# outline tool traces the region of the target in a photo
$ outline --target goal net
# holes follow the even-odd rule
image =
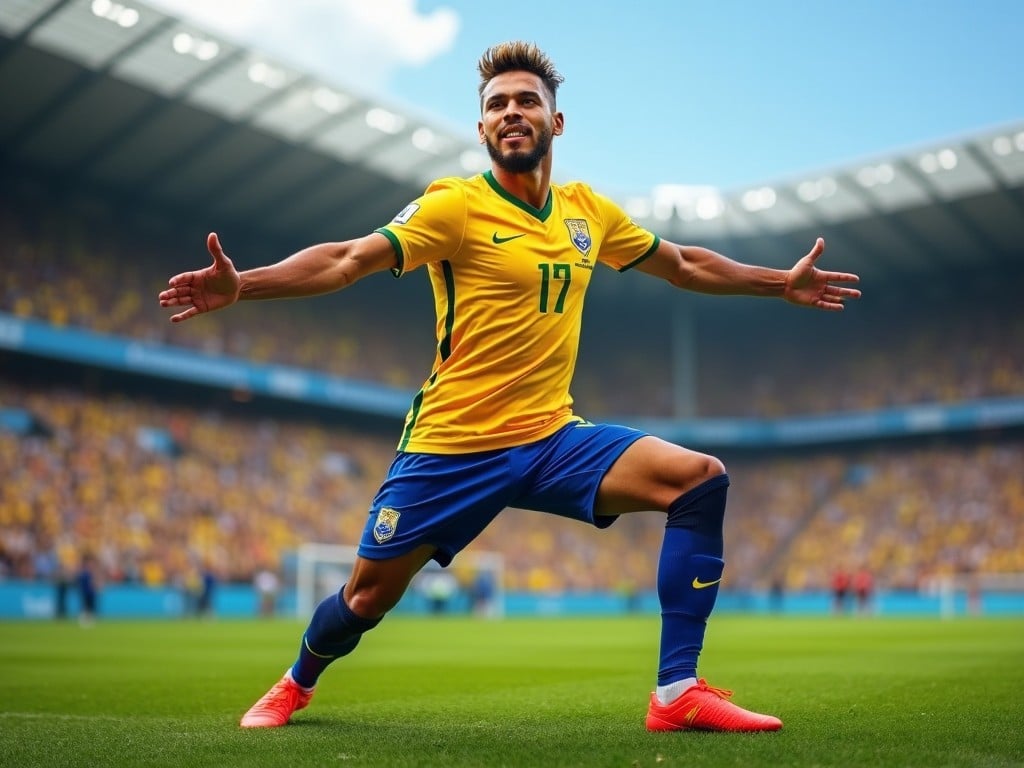
[[[498,552],[468,550],[460,553],[450,566],[442,568],[432,560],[414,577],[409,589],[393,612],[429,614],[460,614],[497,617],[504,615],[503,556]],[[356,547],[306,542],[297,549],[295,563],[296,612],[300,618],[307,618],[321,600],[339,590],[347,581],[355,563],[357,552]]]

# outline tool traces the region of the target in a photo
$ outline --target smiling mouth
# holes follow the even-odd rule
[[[501,139],[504,141],[516,141],[528,138],[529,134],[525,129],[518,128],[514,128],[505,131],[501,135]]]

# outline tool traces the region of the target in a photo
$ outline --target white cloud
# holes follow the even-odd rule
[[[233,40],[264,50],[285,63],[290,63],[342,84],[351,84],[365,91],[385,89],[391,78],[403,68],[421,66],[453,47],[461,20],[453,9],[442,7],[425,14],[417,10],[417,0],[294,0],[286,3],[279,0],[148,0],[155,6]]]

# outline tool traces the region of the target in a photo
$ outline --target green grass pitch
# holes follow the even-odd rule
[[[303,625],[293,620],[255,621],[101,622],[89,629],[70,623],[0,623],[0,766],[441,766],[604,766],[639,767],[755,766],[1024,766],[1024,619],[714,617],[701,670],[713,685],[736,689],[736,703],[780,715],[786,726],[777,734],[646,733],[643,718],[656,667],[658,622],[654,615],[622,618],[475,619],[388,617],[352,655],[329,668],[311,705],[283,729],[240,730],[237,719],[290,665]]]

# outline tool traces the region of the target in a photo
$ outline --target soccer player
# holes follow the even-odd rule
[[[623,426],[591,423],[573,414],[569,385],[576,361],[584,296],[595,265],[647,273],[682,289],[706,293],[778,297],[797,305],[834,311],[859,294],[856,275],[816,268],[825,245],[821,239],[787,271],[746,265],[701,247],[673,244],[638,226],[615,204],[583,183],[551,184],[553,138],[564,133],[564,116],[556,107],[556,92],[563,79],[547,56],[533,44],[517,41],[490,47],[479,60],[479,140],[491,155],[491,170],[467,179],[447,178],[435,182],[385,226],[359,239],[313,245],[271,265],[238,273],[213,232],[207,238],[212,265],[173,277],[159,297],[162,306],[183,308],[170,318],[175,323],[246,300],[312,296],[348,287],[367,275],[389,269],[396,278],[423,265],[428,271],[436,305],[437,348],[433,369],[412,401],[391,467],[373,500],[349,581],[316,607],[291,668],[240,720],[243,727],[283,727],[295,711],[308,705],[323,669],[350,652],[400,599],[415,574],[432,558],[445,567],[506,507],[538,510],[606,528],[621,514],[657,510],[667,516],[657,578],[662,617],[657,687],[650,697],[646,723],[648,730],[772,731],[782,727],[779,718],[747,711],[728,700],[732,692],[710,686],[696,674],[698,657],[723,573],[723,523],[729,479],[720,460]]]

